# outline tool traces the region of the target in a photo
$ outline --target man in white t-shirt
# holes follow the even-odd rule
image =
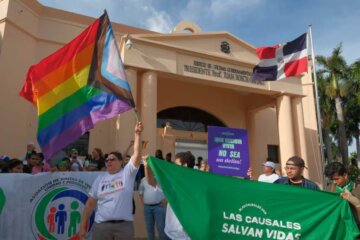
[[[279,179],[279,177],[276,173],[275,175],[276,164],[275,163],[270,161],[266,161],[263,165],[263,174],[260,175],[258,179],[259,182],[275,183],[274,182]]]
[[[118,220],[133,221],[132,206],[133,189],[135,178],[138,168],[134,164],[134,160],[130,159],[129,163],[122,169],[116,173],[112,173],[106,172],[98,176],[94,182],[89,193],[91,197],[97,200],[97,211],[95,215],[95,222],[99,223],[112,220]],[[112,155],[116,156],[117,153],[114,152],[109,154],[107,161],[111,161]],[[109,162],[106,164],[109,165]]]
[[[83,212],[83,216],[79,233],[80,239],[85,239],[89,220],[96,207],[95,218],[95,223],[93,229],[93,240],[118,240],[122,239],[126,240],[134,238],[133,216],[132,211],[133,207],[132,203],[135,178],[141,161],[141,133],[143,128],[141,123],[137,123],[135,129],[134,152],[128,164],[123,169],[123,159],[121,153],[117,152],[111,152],[105,161],[106,167],[106,172],[98,176],[94,182],[89,193],[89,197],[87,201]]]
[[[145,176],[141,181],[139,188],[139,192],[140,198],[144,205],[144,214],[146,226],[147,236],[147,240],[155,240],[155,224],[159,235],[159,240],[167,240],[167,238],[164,231],[165,225],[166,208],[167,204],[165,197],[163,193],[159,188],[155,187],[155,188],[147,182]]]
[[[167,206],[165,222],[165,232],[168,237],[173,240],[190,240],[190,237],[186,233],[171,207],[169,203]],[[195,159],[191,152],[180,152],[175,155],[175,159],[174,163],[184,167],[193,168],[195,164]],[[154,187],[159,187],[157,184],[153,174],[150,168],[145,161],[144,163],[145,171],[145,176],[148,183]]]

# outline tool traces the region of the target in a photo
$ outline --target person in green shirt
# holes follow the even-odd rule
[[[332,162],[325,167],[325,174],[332,182],[329,187],[330,191],[339,193],[340,197],[341,197],[349,202],[355,219],[359,228],[360,224],[360,185],[358,185],[354,182],[350,180],[347,169],[342,163],[336,162]]]

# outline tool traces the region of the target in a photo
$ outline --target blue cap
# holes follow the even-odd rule
[[[263,165],[264,166],[270,167],[274,169],[276,168],[276,164],[275,163],[270,161],[266,161]]]
[[[0,160],[7,161],[11,160],[10,159],[7,155],[2,155],[0,158]]]

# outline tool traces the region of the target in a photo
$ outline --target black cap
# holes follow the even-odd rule
[[[305,163],[303,159],[297,156],[292,156],[294,157],[289,158],[286,164],[287,165],[293,165],[297,166],[301,168],[301,167],[305,167]],[[290,160],[293,163],[289,163]]]

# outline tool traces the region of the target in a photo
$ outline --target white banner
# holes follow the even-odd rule
[[[35,175],[23,174],[0,174],[0,239],[4,240],[25,239],[51,239],[49,240],[64,239],[73,240],[78,239],[78,234],[80,226],[82,212],[87,199],[89,191],[93,182],[100,172],[61,172],[56,173],[43,173]],[[88,223],[88,239],[94,222],[94,213]]]

